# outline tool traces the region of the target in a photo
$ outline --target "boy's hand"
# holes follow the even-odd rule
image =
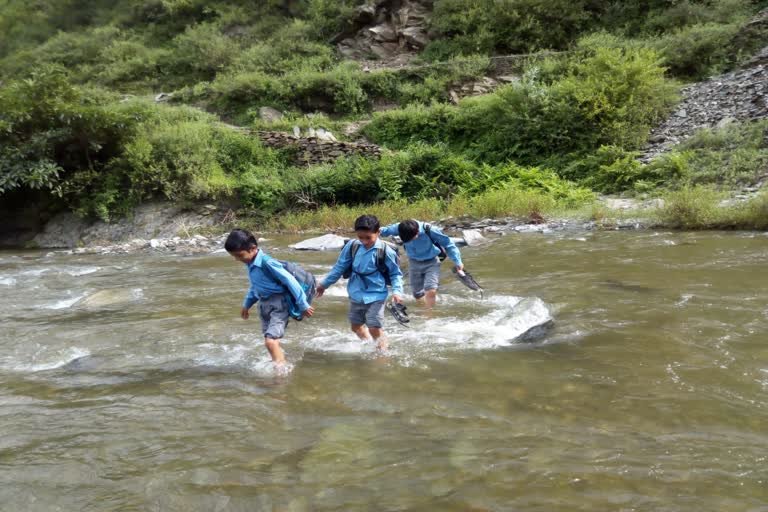
[[[322,297],[326,289],[326,288],[321,285],[317,285],[316,288],[316,297]]]
[[[397,303],[402,303],[403,301],[402,297],[399,295],[393,295],[392,300]]]
[[[303,311],[302,313],[304,317],[311,317],[315,311],[313,307],[310,306],[307,310]]]
[[[464,267],[463,265],[456,265],[455,268],[457,272],[460,271],[462,271]]]
[[[241,309],[241,318],[245,320],[249,319],[249,308],[243,307]]]

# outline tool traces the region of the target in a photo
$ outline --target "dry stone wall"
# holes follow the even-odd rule
[[[258,131],[258,137],[265,146],[275,148],[296,147],[296,160],[299,165],[311,165],[331,162],[343,157],[354,156],[361,156],[371,158],[379,158],[381,154],[381,148],[373,144],[361,142],[350,142],[322,140],[316,137],[296,137],[289,133],[268,131]]]

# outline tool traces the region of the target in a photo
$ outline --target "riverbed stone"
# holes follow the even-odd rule
[[[324,251],[325,250],[340,250],[349,239],[348,238],[333,234],[327,234],[322,236],[313,238],[294,244],[289,245],[289,247],[298,250]]]
[[[463,230],[462,233],[463,239],[468,246],[473,246],[480,245],[488,241],[482,234],[479,230],[475,229],[471,229],[469,230]]]
[[[552,316],[549,308],[544,301],[537,297],[527,297],[520,301],[511,309],[507,315],[496,323],[497,326],[504,326],[507,330],[508,341],[513,341],[526,342],[535,341],[543,337],[554,324],[554,320]]]
[[[140,295],[140,291],[131,289],[121,288],[109,289],[100,290],[76,302],[72,307],[76,309],[96,309],[115,305],[128,303],[136,300]]]

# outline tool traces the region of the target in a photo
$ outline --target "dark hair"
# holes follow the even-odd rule
[[[417,221],[413,219],[409,219],[401,222],[398,227],[399,236],[404,243],[411,241],[419,232],[419,226]]]
[[[362,215],[356,219],[354,226],[355,231],[363,230],[364,231],[369,231],[374,233],[380,231],[380,223],[377,217],[372,215]]]
[[[251,250],[249,249],[253,246],[258,246],[257,241],[253,234],[246,230],[237,228],[231,231],[226,240],[224,246],[226,251],[231,252]]]

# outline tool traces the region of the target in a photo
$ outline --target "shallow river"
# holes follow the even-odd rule
[[[247,284],[244,267],[223,253],[204,256],[156,255],[87,256],[23,252],[0,252],[0,511],[317,511],[321,510],[560,511],[768,511],[768,235],[757,233],[571,233],[508,235],[486,247],[463,249],[466,266],[487,289],[484,300],[454,280],[444,263],[441,303],[431,318],[410,301],[411,328],[400,327],[387,315],[390,353],[378,357],[371,346],[362,346],[348,329],[343,281],[316,302],[316,317],[289,326],[285,348],[293,370],[285,376],[274,376],[256,318],[244,322],[237,314]],[[546,338],[534,344],[511,344],[497,323],[517,300],[538,295],[551,306],[556,325]],[[263,245],[273,255],[298,261],[317,274],[328,272],[336,253],[294,253],[286,247],[296,238],[280,238]],[[108,305],[81,308],[76,301],[108,288]]]

